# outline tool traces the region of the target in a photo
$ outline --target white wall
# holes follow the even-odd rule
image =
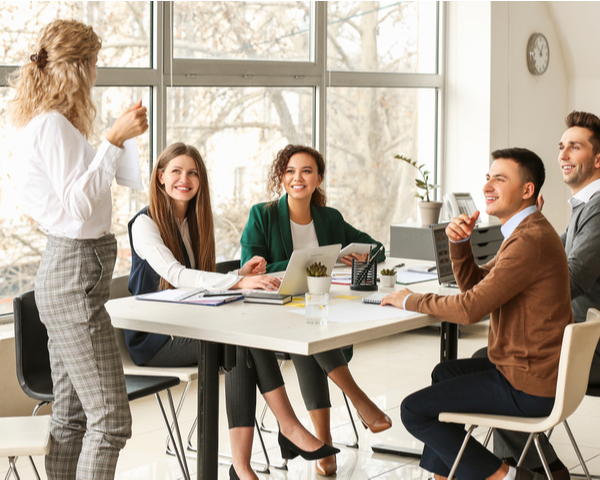
[[[507,147],[523,147],[533,150],[543,159],[546,167],[546,182],[542,191],[546,200],[544,213],[558,231],[564,230],[570,214],[566,200],[571,194],[563,183],[557,163],[557,145],[564,130],[564,118],[569,112],[569,84],[559,39],[552,15],[546,2],[453,2],[449,5],[448,68],[446,158],[449,171],[443,173],[444,192],[463,190],[471,191],[478,205],[483,208],[481,189],[489,165],[490,151]],[[535,76],[529,73],[526,63],[526,47],[529,36],[535,32],[542,32],[549,41],[551,53],[549,67],[543,76]],[[462,82],[465,75],[470,75],[466,91],[453,85]],[[465,71],[463,66],[469,62],[478,66]],[[475,97],[477,102],[465,102],[464,97]],[[452,98],[462,91],[462,97]],[[472,135],[465,135],[465,131],[471,131]]]
[[[481,190],[488,168],[488,162],[490,151],[490,23],[491,7],[490,2],[451,2],[446,4],[448,8],[447,23],[446,99],[445,122],[445,147],[442,157],[441,181],[443,192],[471,192],[476,203],[481,210],[485,207]]]

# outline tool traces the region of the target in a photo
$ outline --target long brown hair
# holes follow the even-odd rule
[[[282,180],[289,162],[292,156],[298,153],[306,153],[313,157],[316,163],[318,172],[322,183],[325,173],[325,162],[323,156],[316,150],[310,147],[302,145],[295,145],[289,144],[277,153],[276,157],[272,164],[268,179],[268,183],[267,187],[270,198],[275,197],[271,202],[271,204],[276,202],[281,195],[282,191]],[[321,183],[315,190],[311,197],[311,203],[320,206],[326,206],[326,195]]]
[[[92,99],[92,89],[95,79],[92,61],[102,47],[102,41],[91,27],[74,20],[55,20],[43,28],[39,34],[35,52],[30,61],[14,72],[9,81],[11,87],[15,88],[15,96],[11,103],[11,121],[17,127],[23,127],[35,116],[53,110],[62,114],[87,138],[91,137],[96,111]]]
[[[159,180],[158,171],[164,172],[170,161],[179,156],[186,155],[193,159],[196,164],[200,184],[198,192],[188,205],[186,213],[196,268],[205,271],[215,271],[215,246],[214,227],[211,204],[207,170],[200,154],[195,147],[181,143],[175,143],[165,149],[154,166],[150,182],[149,214],[158,228],[165,245],[181,264],[185,264],[184,248],[173,207],[172,200]],[[161,277],[159,284],[159,291],[174,287]]]

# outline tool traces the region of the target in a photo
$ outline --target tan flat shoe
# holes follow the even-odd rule
[[[319,475],[326,476],[330,476],[336,473],[337,469],[337,464],[335,455],[317,460],[316,465],[316,470]]]
[[[378,433],[384,431],[392,427],[392,422],[390,418],[385,414],[379,418],[374,422],[372,424],[368,424],[362,417],[357,410],[357,414],[365,429],[369,428],[372,433]]]

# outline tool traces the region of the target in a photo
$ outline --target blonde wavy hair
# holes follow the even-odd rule
[[[15,90],[15,96],[11,103],[10,114],[12,123],[19,128],[24,126],[37,115],[50,111],[56,111],[64,115],[87,139],[92,135],[96,109],[92,100],[92,89],[95,79],[95,58],[102,46],[102,41],[91,27],[75,20],[55,20],[43,28],[38,35],[35,55],[44,50],[47,54],[47,61],[45,65],[32,60],[21,67],[10,76],[9,83]]]
[[[181,264],[185,264],[183,249],[185,249],[179,229],[175,214],[172,200],[159,180],[159,171],[164,172],[167,166],[174,158],[185,155],[193,159],[195,163],[200,183],[199,191],[189,203],[186,214],[196,269],[214,272],[216,263],[214,226],[207,169],[199,152],[195,147],[180,142],[171,145],[165,149],[159,157],[153,169],[150,182],[148,215],[154,220],[165,245]],[[170,289],[174,287],[160,276],[159,290]]]

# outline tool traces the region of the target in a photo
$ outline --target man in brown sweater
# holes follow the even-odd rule
[[[545,175],[543,163],[535,153],[520,147],[492,152],[493,162],[483,189],[487,213],[499,218],[505,239],[496,257],[481,267],[476,264],[469,239],[479,212],[470,217],[463,214],[452,220],[446,230],[450,243],[450,254],[454,271],[461,293],[455,296],[419,294],[404,289],[384,297],[382,303],[433,315],[443,320],[461,324],[472,324],[490,313],[490,329],[488,343],[489,358],[460,359],[439,364],[432,373],[433,385],[407,397],[401,405],[402,420],[408,431],[425,444],[420,466],[435,474],[436,480],[447,476],[461,446],[465,434],[463,426],[438,422],[438,414],[443,411],[492,413],[506,415],[547,416],[553,408],[560,352],[564,327],[573,321],[570,300],[569,272],[565,251],[559,236],[535,205]],[[508,480],[544,477],[521,468],[510,467],[471,437],[455,475],[462,480]]]

